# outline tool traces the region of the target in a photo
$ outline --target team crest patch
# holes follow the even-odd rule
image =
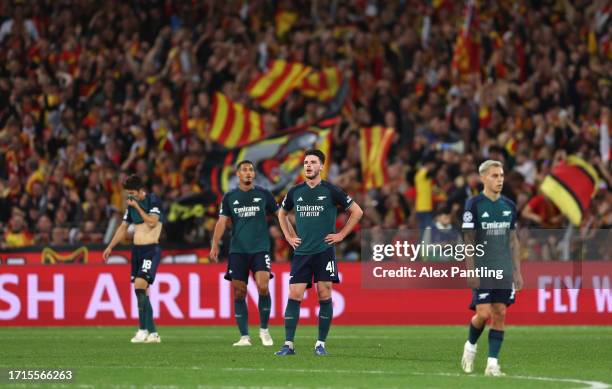
[[[463,221],[467,223],[471,222],[473,220],[473,216],[471,212],[469,211],[465,211],[463,215]]]

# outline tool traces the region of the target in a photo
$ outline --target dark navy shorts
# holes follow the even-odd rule
[[[227,267],[227,271],[224,277],[227,281],[238,280],[248,283],[249,276],[249,272],[253,272],[253,274],[259,271],[264,271],[271,272],[271,259],[268,252],[261,252],[250,254],[242,253],[230,253]],[[272,273],[269,278],[273,278]]]
[[[334,247],[330,247],[323,252],[307,255],[294,255],[291,263],[290,284],[302,283],[306,283],[308,288],[312,287],[313,278],[315,283],[319,281],[327,281],[339,284],[339,280]]]
[[[149,284],[153,284],[158,266],[161,260],[161,249],[159,244],[150,244],[148,245],[135,245],[132,247],[131,270],[131,282],[134,282],[135,278],[144,278]]]
[[[508,306],[512,305],[515,301],[515,290],[513,286],[511,289],[474,289],[470,306],[470,310],[475,310],[477,305],[481,304],[485,304],[502,303]]]

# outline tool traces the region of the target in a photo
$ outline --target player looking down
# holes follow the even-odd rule
[[[272,346],[273,342],[268,327],[271,305],[271,300],[268,287],[269,282],[272,277],[271,272],[270,243],[266,214],[276,214],[278,207],[271,192],[253,184],[255,177],[254,165],[251,161],[245,160],[238,163],[236,174],[239,180],[239,187],[226,193],[223,198],[220,209],[220,215],[215,227],[211,247],[210,257],[214,262],[218,262],[219,250],[219,243],[229,220],[232,224],[232,234],[227,271],[225,279],[231,281],[233,289],[235,317],[241,337],[233,346],[252,346],[248,331],[248,313],[246,301],[247,287],[249,272],[253,273],[259,295],[258,305],[260,320],[260,327],[259,336],[264,346]]]
[[[135,336],[131,339],[131,343],[160,343],[161,339],[157,332],[153,319],[153,312],[149,297],[149,287],[154,281],[157,268],[161,259],[161,251],[159,240],[162,228],[161,215],[161,202],[155,194],[146,193],[141,178],[135,175],[131,175],[125,181],[123,185],[127,195],[127,207],[122,222],[115,233],[111,241],[102,254],[105,262],[116,245],[124,240],[129,225],[134,223],[134,233],[131,264],[131,280],[134,284],[135,292],[137,298],[139,322],[139,328]]]
[[[285,197],[278,215],[281,228],[287,241],[294,248],[294,256],[291,264],[289,296],[285,312],[285,343],[275,355],[284,356],[295,354],[294,339],[300,313],[300,305],[306,289],[312,286],[313,279],[316,284],[320,307],[318,339],[315,344],[315,355],[326,355],[325,343],[331,324],[333,314],[332,301],[332,283],[339,283],[334,245],[342,241],[355,227],[363,214],[361,208],[344,191],[321,178],[321,172],[325,162],[325,155],[319,150],[307,150],[303,164],[305,176],[305,182],[291,188]],[[350,217],[340,232],[335,232],[337,207],[350,212]],[[297,235],[288,219],[288,212],[294,210]]]

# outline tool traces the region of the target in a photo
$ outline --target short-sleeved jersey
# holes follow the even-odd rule
[[[483,244],[483,256],[474,255],[475,267],[481,267],[485,266],[490,269],[504,270],[504,279],[512,274],[512,253],[510,243],[510,232],[516,228],[517,209],[514,203],[505,196],[501,196],[494,202],[482,193],[467,200],[463,216],[462,231],[476,231],[476,236],[474,244]]]
[[[324,251],[331,246],[324,241],[325,236],[335,232],[336,219],[338,206],[344,211],[352,205],[353,201],[342,189],[322,179],[320,184],[312,188],[305,183],[300,184],[291,188],[282,202],[283,210],[290,211],[295,209],[295,213],[297,234],[302,241],[294,253],[297,255],[307,255],[316,254]]]
[[[162,222],[162,207],[160,199],[156,195],[152,193],[148,193],[143,200],[138,201],[138,203],[145,213],[155,215],[159,217],[160,222]],[[138,212],[134,207],[128,206],[124,214],[123,220],[128,223],[133,224],[142,224],[144,221]]]
[[[230,253],[244,253],[251,254],[261,252],[269,252],[270,248],[270,241],[266,216],[267,213],[276,213],[278,206],[271,192],[257,185],[248,191],[244,191],[238,188],[228,192],[223,197],[219,213],[224,216],[231,218],[232,222],[232,236],[230,246]]]

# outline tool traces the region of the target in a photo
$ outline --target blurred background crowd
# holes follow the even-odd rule
[[[544,177],[570,154],[577,154],[598,170],[601,181],[580,230],[610,228],[612,213],[609,137],[612,78],[612,1],[591,0],[495,1],[477,5],[478,28],[471,28],[477,50],[477,71],[464,72],[453,60],[458,35],[465,26],[466,5],[463,1],[435,0],[375,1],[371,0],[295,1],[59,1],[2,1],[0,7],[0,242],[2,249],[38,245],[56,246],[103,242],[110,222],[120,220],[124,206],[121,182],[129,172],[141,175],[167,207],[181,197],[207,190],[200,169],[221,147],[210,139],[211,98],[215,90],[262,113],[266,135],[312,120],[326,104],[293,92],[277,110],[263,111],[245,93],[248,84],[270,59],[285,59],[318,68],[335,65],[349,84],[348,109],[334,129],[328,178],[351,194],[366,211],[360,228],[411,229],[459,227],[464,201],[480,191],[477,168],[484,159],[497,159],[505,163],[506,181],[503,193],[518,204],[520,226],[563,229],[569,222],[538,189]],[[375,125],[395,128],[396,137],[388,156],[388,182],[383,188],[363,190],[358,129]],[[217,215],[212,205],[182,239],[208,244]],[[360,231],[341,244],[339,258],[355,260],[360,256]],[[277,261],[288,261],[289,249],[276,226],[270,227]],[[285,16],[291,20],[285,31],[278,31]]]

